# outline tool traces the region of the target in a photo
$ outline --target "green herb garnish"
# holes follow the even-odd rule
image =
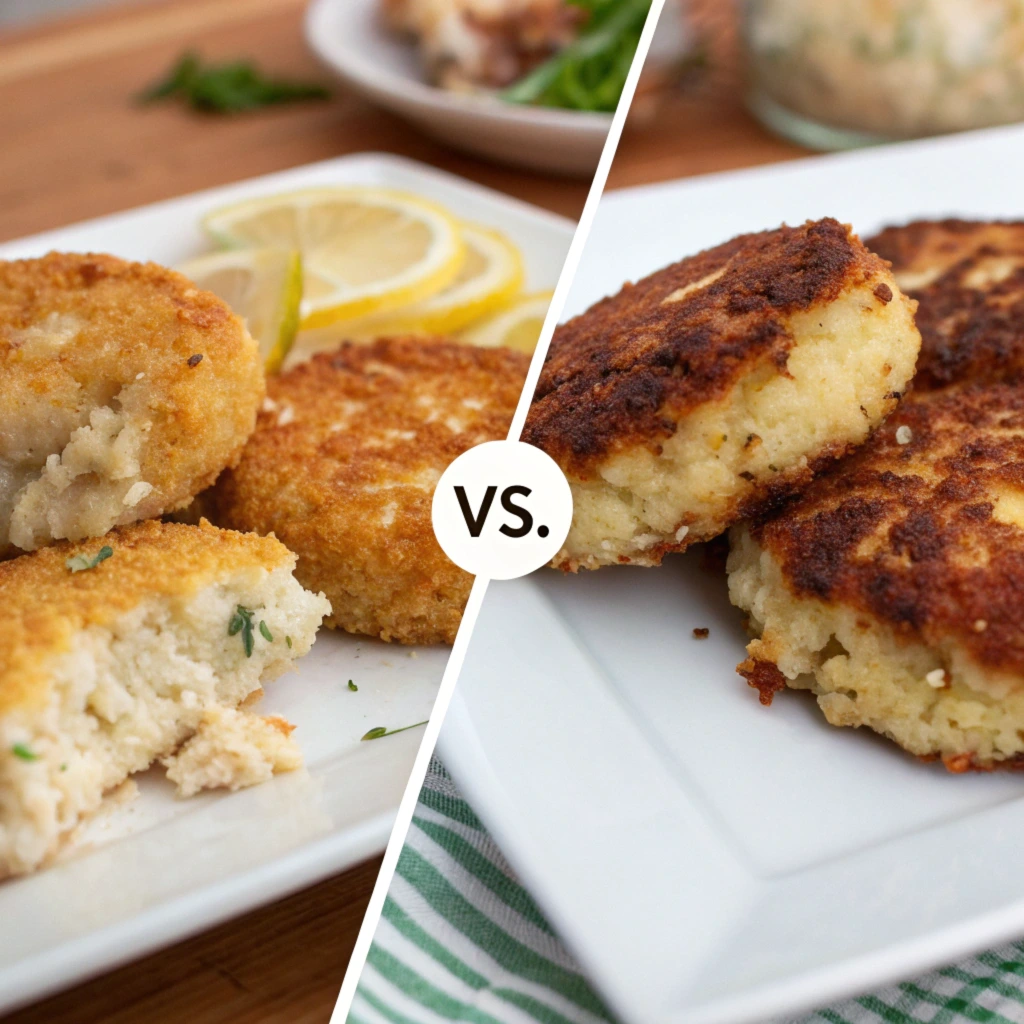
[[[361,741],[373,740],[405,731],[428,724],[426,720],[412,725],[390,730],[383,726],[373,728],[361,737]]]
[[[631,66],[650,8],[650,0],[571,0],[573,6],[583,9],[587,17],[586,24],[576,40],[501,93],[505,100],[516,103],[558,107],[578,110],[611,112],[615,110]]]
[[[195,52],[185,52],[166,77],[140,94],[140,101],[146,103],[178,98],[196,110],[213,113],[232,114],[289,102],[327,99],[331,93],[322,85],[267,77],[250,62],[241,60],[220,64],[204,64]]]
[[[287,647],[290,649],[292,648],[292,640],[290,636],[286,635],[285,639]]]
[[[246,657],[251,657],[254,647],[253,611],[239,604],[229,623],[228,630],[228,635],[233,636],[241,632]]]
[[[85,570],[93,569],[105,560],[111,557],[114,553],[112,547],[105,545],[91,558],[83,553],[66,559],[65,563],[67,568],[73,573]]]
[[[353,692],[358,692],[358,687],[351,678],[347,685],[349,690]]]
[[[11,749],[13,754],[24,761],[35,761],[39,759],[39,755],[32,751],[30,747],[23,743],[15,743]]]
[[[259,627],[259,631],[264,638],[269,642],[273,642],[273,636],[269,628],[266,624],[264,620],[260,620]]]

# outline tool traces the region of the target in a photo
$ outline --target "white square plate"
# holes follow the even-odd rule
[[[746,643],[739,612],[728,603],[724,573],[702,571],[699,552],[669,558],[660,569],[612,568],[567,577],[545,570],[527,579],[490,585],[442,735],[440,752],[460,786],[617,1014],[635,1024],[736,1024],[808,1010],[1024,932],[1024,775],[951,775],[939,765],[922,765],[870,732],[829,728],[808,695],[786,692],[767,711],[735,671]],[[781,166],[618,191],[602,202],[569,299],[567,315],[662,265],[740,233],[832,214],[866,235],[887,223],[942,216],[1024,217],[1024,129],[1014,128],[820,158]],[[710,627],[710,639],[694,640],[693,627]]]
[[[311,654],[291,673],[270,684],[259,708],[295,722],[307,769],[233,795],[207,795],[180,802],[158,770],[139,778],[140,797],[95,819],[66,861],[33,876],[0,884],[0,1010],[5,1010],[336,873],[384,848],[421,736],[419,729],[365,744],[359,738],[373,726],[401,727],[428,718],[448,655],[447,647],[410,648],[322,630]],[[98,219],[0,246],[0,258],[40,255],[49,250],[96,251],[172,265],[208,248],[198,226],[201,214],[242,197],[326,184],[369,184],[406,190],[441,201],[461,216],[505,231],[523,250],[530,289],[554,288],[575,227],[567,220],[422,165],[386,155],[369,154],[336,159]],[[352,678],[359,692],[347,689]]]

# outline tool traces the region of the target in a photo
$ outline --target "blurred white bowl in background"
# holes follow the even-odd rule
[[[307,11],[305,25],[306,39],[319,58],[354,90],[450,145],[501,162],[559,174],[591,176],[596,167],[613,117],[608,114],[524,106],[504,102],[496,98],[444,91],[427,83],[414,46],[391,34],[378,19],[379,0],[313,0]]]

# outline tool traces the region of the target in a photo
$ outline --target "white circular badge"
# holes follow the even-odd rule
[[[545,453],[532,445],[515,441],[490,441],[465,451],[449,465],[440,478],[433,497],[432,519],[435,536],[447,556],[459,567],[472,574],[499,580],[521,577],[549,563],[564,543],[572,520],[572,498],[569,485],[559,466]]]

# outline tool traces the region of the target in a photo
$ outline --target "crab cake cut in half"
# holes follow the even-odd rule
[[[333,610],[327,624],[354,632],[407,643],[453,643],[473,579],[447,559],[434,537],[431,522],[432,493],[442,472],[460,453],[480,443],[505,438],[530,360],[510,350],[473,348],[435,339],[381,339],[368,345],[345,344],[334,353],[324,353],[270,381],[268,399],[239,464],[219,481],[213,497],[218,521],[238,529],[274,534],[299,556],[297,575],[304,585],[327,594]]]
[[[0,564],[0,828],[0,877],[27,872],[43,863],[82,819],[99,808],[103,795],[159,758],[168,756],[206,724],[212,711],[235,707],[309,650],[329,603],[303,589],[293,576],[295,557],[277,540],[201,526],[165,524],[150,520],[115,530],[100,540],[57,544]]]
[[[829,219],[740,237],[666,268],[604,300],[556,330],[523,437],[552,455],[569,478],[574,498],[573,526],[554,565],[571,571],[614,563],[659,564],[664,554],[716,536],[741,517],[751,515],[808,483],[813,474],[858,444],[893,410],[913,372],[920,341],[913,319],[914,304],[901,294],[887,266],[837,221]]]
[[[56,540],[101,536],[110,529],[181,507],[237,459],[252,429],[264,388],[260,356],[242,321],[214,294],[199,290],[181,275],[153,264],[130,263],[111,256],[52,253],[40,259],[0,262],[0,555],[32,550]]]
[[[922,221],[884,230],[865,244],[891,263],[899,286],[919,303],[916,320],[923,338],[914,384],[915,391],[974,381],[1020,380],[1024,373],[1024,222],[987,222],[950,219],[939,221]]]
[[[747,613],[755,634],[740,672],[759,690],[764,704],[783,686],[813,690],[828,721],[835,726],[868,726],[921,758],[940,757],[952,771],[1024,766],[1024,628],[1019,597],[1024,591],[1024,393],[1007,385],[987,385],[912,394],[863,449],[813,483],[807,492],[768,523],[735,527],[728,564],[730,599]]]

